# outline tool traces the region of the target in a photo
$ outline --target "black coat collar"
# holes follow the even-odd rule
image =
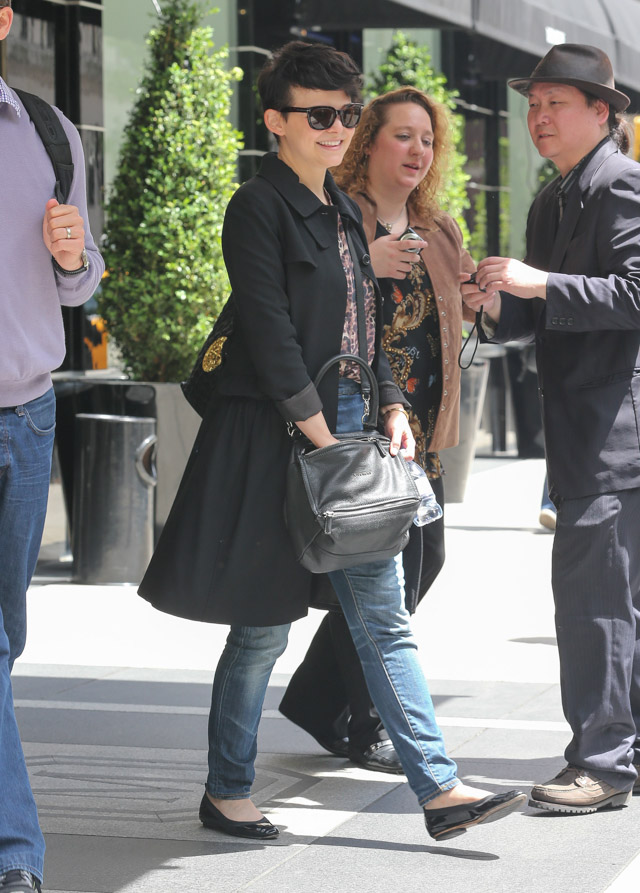
[[[278,158],[277,153],[268,153],[263,157],[258,176],[268,180],[290,205],[304,218],[308,218],[325,206],[308,188],[301,183],[298,177],[290,167]],[[327,172],[324,185],[333,203],[337,208],[341,216],[345,216],[355,221],[359,222],[357,215],[349,199],[338,189],[331,174]]]
[[[594,177],[604,162],[619,150],[611,139],[606,139],[594,149],[579,176],[577,187],[570,189],[566,208],[560,223],[548,267],[550,272],[560,272],[568,248],[584,206],[584,194],[589,191]]]
[[[600,143],[593,151],[579,177],[578,183],[581,193],[587,192],[596,173],[605,161],[612,155],[618,152],[618,148],[614,142],[609,137]]]

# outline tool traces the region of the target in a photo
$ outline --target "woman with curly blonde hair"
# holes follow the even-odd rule
[[[460,372],[457,359],[461,344],[463,310],[458,273],[471,273],[476,267],[463,245],[459,226],[437,203],[452,151],[448,110],[429,96],[413,87],[404,87],[373,99],[367,106],[341,165],[333,171],[336,182],[361,208],[372,264],[383,295],[383,343],[395,381],[410,405],[409,420],[416,442],[416,459],[427,472],[439,503],[445,504],[438,451],[458,443]],[[308,731],[328,749],[349,756],[353,761],[375,771],[402,772],[399,759],[371,702],[346,623],[340,613],[332,612],[324,619],[305,658],[290,682],[280,711]],[[418,591],[407,591],[407,607],[413,611],[440,572],[444,562],[444,523],[443,519],[414,530],[402,557],[407,578],[423,556]]]
[[[406,201],[415,216],[425,223],[430,222],[440,211],[438,199],[440,190],[451,160],[452,148],[449,112],[445,106],[413,87],[404,87],[378,97],[369,103],[365,110],[350,147],[340,167],[333,171],[336,181],[340,183],[342,189],[354,197],[368,194],[368,161],[371,147],[375,142],[379,132],[387,122],[389,114],[397,114],[392,107],[404,103],[411,102],[423,108],[429,117],[433,134],[433,159],[425,175],[410,192]]]

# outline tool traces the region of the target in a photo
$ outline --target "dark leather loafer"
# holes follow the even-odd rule
[[[404,774],[403,768],[393,745],[388,739],[371,744],[365,751],[359,751],[352,747],[349,748],[349,757],[351,761],[367,769],[374,771],[384,772],[392,774]]]
[[[211,802],[205,792],[200,806],[199,815],[200,820],[204,826],[237,837],[265,840],[272,840],[278,837],[280,830],[265,817],[261,820],[256,822],[244,822],[231,820],[224,816]]]
[[[347,738],[326,739],[313,735],[312,736],[321,747],[330,753],[336,756],[346,758],[349,754],[349,747]]]
[[[526,801],[527,797],[524,793],[513,790],[506,793],[490,796],[478,801],[444,809],[424,809],[425,823],[427,830],[431,837],[437,840],[443,840],[453,838],[466,832],[467,828],[481,823],[495,821],[516,810]]]

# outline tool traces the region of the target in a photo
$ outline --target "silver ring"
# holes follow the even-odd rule
[[[66,239],[71,239],[72,237],[71,229],[70,227],[66,227]]]

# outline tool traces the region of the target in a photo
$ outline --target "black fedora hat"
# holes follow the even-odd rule
[[[607,55],[601,50],[593,46],[573,44],[560,44],[553,47],[538,64],[529,77],[509,80],[507,85],[526,96],[532,83],[558,83],[576,87],[607,102],[618,112],[625,110],[630,103],[629,97],[615,88],[612,65]]]

